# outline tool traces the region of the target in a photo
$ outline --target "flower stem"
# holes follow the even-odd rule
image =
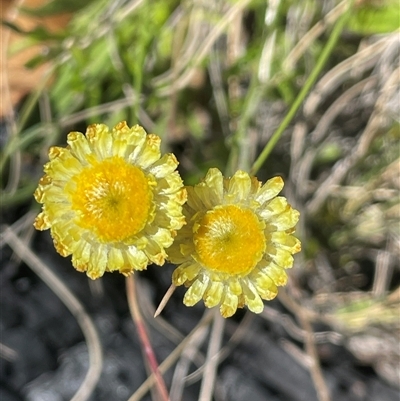
[[[314,84],[326,63],[329,57],[334,49],[337,42],[350,14],[351,6],[353,2],[350,0],[348,9],[339,19],[335,25],[323,50],[318,59],[316,64],[311,72],[304,85],[288,112],[283,120],[268,142],[259,156],[253,164],[250,171],[251,175],[255,175],[266,160],[285,130],[291,122],[302,103]]]
[[[157,361],[141,314],[138,304],[137,293],[134,278],[132,274],[126,278],[126,289],[130,311],[138,333],[143,353],[149,366],[151,371],[156,379],[156,387],[160,395],[162,401],[170,401],[166,386],[162,376],[159,370]]]

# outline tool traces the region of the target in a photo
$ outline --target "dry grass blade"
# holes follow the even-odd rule
[[[71,292],[65,284],[52,272],[50,268],[35,255],[18,237],[11,228],[7,227],[1,237],[25,263],[46,283],[65,305],[76,319],[84,334],[88,349],[90,365],[87,374],[78,390],[70,401],[87,401],[92,394],[96,386],[101,374],[103,362],[101,344],[97,330],[92,320],[80,302]]]
[[[281,290],[278,296],[280,301],[294,313],[298,319],[305,333],[305,349],[309,357],[311,362],[309,367],[316,391],[317,391],[319,401],[329,401],[331,400],[328,388],[325,382],[320,364],[319,359],[315,345],[313,330],[310,321],[310,315],[290,297],[285,290],[281,289]]]
[[[9,226],[9,230],[10,229],[16,234],[20,233],[21,231],[25,231],[28,227],[32,226],[35,216],[36,218],[36,213],[32,212],[29,212],[24,215],[11,226]],[[5,235],[1,235],[0,238],[0,249],[7,244]]]
[[[0,358],[11,362],[17,359],[18,357],[18,353],[13,349],[9,347],[2,343],[0,343]]]
[[[325,382],[320,365],[318,356],[314,340],[314,335],[311,324],[307,317],[303,314],[299,312],[298,317],[306,333],[305,342],[305,346],[307,354],[311,357],[311,363],[310,370],[315,387],[318,395],[319,401],[330,401],[331,399],[328,388]]]
[[[283,63],[282,69],[287,72],[293,71],[297,62],[304,52],[309,49],[312,44],[326,29],[329,25],[333,25],[337,20],[346,10],[349,2],[348,0],[345,0],[340,3],[333,9],[321,20],[312,27],[301,39],[298,43],[292,50]]]
[[[212,311],[206,311],[202,319],[183,341],[179,344],[169,356],[160,364],[159,369],[161,373],[165,373],[176,362],[183,351],[187,346],[190,340],[201,327],[209,325],[212,319],[213,315]],[[156,379],[154,374],[150,375],[127,401],[140,401],[143,397],[149,390],[154,383]]]
[[[176,286],[172,284],[169,288],[164,296],[161,301],[154,314],[154,317],[157,317],[162,311],[165,307],[176,288]]]
[[[215,358],[220,350],[224,330],[225,320],[220,314],[219,309],[214,309],[214,321],[209,344],[205,366],[203,380],[201,386],[200,392],[199,401],[211,401],[215,383],[216,377],[216,373],[218,365],[218,358]]]
[[[387,293],[389,285],[393,272],[393,266],[390,264],[391,254],[388,250],[380,250],[377,254],[376,260],[374,281],[372,289],[372,293],[375,298],[381,298]]]
[[[382,56],[382,55],[392,44],[394,42],[398,41],[399,31],[386,36],[374,43],[368,46],[354,55],[348,58],[334,67],[319,80],[314,89],[309,95],[303,107],[304,113],[307,116],[312,115],[322,101],[328,97],[333,91],[347,79],[354,78],[361,75],[366,71],[374,67],[378,62]]]
[[[314,130],[310,135],[310,139],[312,143],[316,143],[320,142],[329,131],[329,127],[337,116],[358,96],[363,92],[371,90],[376,86],[378,80],[376,76],[371,76],[354,85],[346,91],[333,102],[319,120],[317,125]]]
[[[192,78],[197,66],[199,66],[209,53],[213,45],[218,38],[224,31],[229,24],[236,18],[237,14],[241,12],[250,2],[250,0],[240,0],[225,14],[202,42],[202,46],[200,48],[191,60],[189,68],[183,72],[177,81],[171,86],[159,90],[157,94],[161,97],[169,96],[175,91],[183,88],[189,83]],[[173,71],[171,75],[175,75]]]
[[[199,349],[205,340],[209,330],[208,326],[205,326],[198,329],[194,334],[188,343],[179,360],[175,369],[172,381],[170,394],[172,400],[177,401],[181,401],[185,383],[185,379],[191,363],[199,352]]]
[[[144,286],[137,286],[138,295],[139,299],[144,300],[141,303],[141,310],[144,318],[147,324],[151,326],[161,334],[175,344],[179,344],[185,337],[175,326],[170,323],[160,315],[155,320],[154,315],[155,306],[151,301],[151,296],[149,290]],[[203,361],[200,361],[199,364],[203,363]]]
[[[367,152],[370,145],[380,131],[387,123],[387,118],[384,114],[382,104],[388,97],[388,92],[392,91],[399,84],[400,68],[398,68],[390,76],[381,92],[381,96],[377,100],[375,109],[371,116],[365,129],[361,136],[355,149],[349,155],[338,162],[332,170],[332,172],[326,180],[320,184],[313,197],[307,205],[307,209],[310,214],[315,214],[320,208],[330,194],[332,189],[342,181],[349,171]]]
[[[217,361],[217,365],[221,363],[224,359],[228,357],[234,347],[239,344],[242,339],[248,332],[249,327],[255,316],[251,313],[246,313],[239,326],[235,330],[233,334],[227,342],[221,349],[213,358]],[[205,368],[205,364],[202,364],[199,368],[186,377],[185,382],[189,385],[194,383],[200,380],[203,374]]]

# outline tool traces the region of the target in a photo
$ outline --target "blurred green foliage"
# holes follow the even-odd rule
[[[382,33],[388,33],[400,28],[400,6],[398,0],[374,0],[370,1],[364,1],[356,8],[349,22],[349,29],[350,29],[361,34],[365,34],[370,35]]]
[[[302,213],[299,228],[303,248],[300,275],[303,282],[312,283],[299,291],[325,291],[325,283],[317,285],[321,269],[317,258],[326,251],[329,256],[329,277],[345,276],[348,280],[347,289],[360,289],[351,281],[349,265],[362,264],[371,250],[383,248],[394,238],[398,238],[400,204],[395,179],[399,158],[399,123],[394,122],[397,109],[389,110],[382,120],[391,122],[377,129],[378,133],[362,157],[345,170],[344,177],[328,188],[325,199],[313,214],[308,208],[316,193],[354,153],[371,116],[382,111],[387,102],[376,107],[378,99],[397,59],[386,52],[385,57],[354,57],[399,27],[399,0],[342,2],[311,0],[300,1],[229,0],[218,2],[163,0],[144,1],[106,0],[86,1],[56,0],[34,10],[20,9],[24,13],[39,16],[67,13],[71,18],[68,25],[54,33],[41,26],[26,32],[14,22],[2,22],[25,36],[9,50],[13,54],[29,46],[40,44],[44,51],[28,62],[30,69],[47,62],[48,74],[22,105],[1,151],[2,205],[17,207],[30,200],[46,159],[48,146],[60,143],[65,144],[65,135],[72,130],[84,130],[88,124],[101,122],[111,126],[124,119],[131,125],[138,123],[163,138],[164,150],[173,151],[179,159],[181,172],[187,185],[197,184],[211,166],[229,173],[238,167],[248,169],[279,128],[313,72],[317,71],[315,79],[330,77],[322,87],[311,85],[301,102],[313,103],[312,112],[297,108],[267,162],[258,173],[261,181],[278,174],[284,176],[289,199]],[[336,312],[336,317],[350,332],[371,323],[362,315],[374,312],[373,324],[385,322],[384,303],[368,297],[366,303],[351,302]],[[321,70],[314,69],[331,38],[337,22],[347,10],[342,6],[351,5],[351,15]],[[375,84],[364,88],[343,105],[337,100],[370,77]],[[326,285],[332,291],[340,291],[339,279]],[[315,140],[314,134],[321,121],[325,121],[325,128]],[[394,315],[390,310],[390,324]]]

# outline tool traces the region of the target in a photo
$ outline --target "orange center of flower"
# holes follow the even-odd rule
[[[241,275],[245,275],[251,271],[261,259],[266,247],[264,231],[264,225],[251,210],[242,208],[235,205],[228,205],[224,206],[219,206],[208,212],[202,219],[194,235],[194,242],[197,254],[202,264],[209,269],[222,273]]]
[[[148,180],[141,169],[128,163],[121,157],[115,156],[104,160],[84,169],[81,173],[74,177],[76,188],[71,197],[72,207],[77,213],[77,224],[83,228],[90,230],[95,233],[100,242],[106,243],[123,241],[133,236],[142,230],[150,217],[152,202],[152,192]]]

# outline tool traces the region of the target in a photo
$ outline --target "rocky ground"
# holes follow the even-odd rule
[[[0,378],[0,401],[69,401],[79,387],[88,369],[88,350],[81,331],[75,319],[55,294],[23,263],[4,246],[1,255],[1,311],[0,320],[2,351]],[[298,347],[301,343],[288,333],[282,325],[269,322],[262,317],[241,312],[227,322],[223,343],[225,352],[219,368],[214,399],[218,401],[318,401],[317,394],[307,366],[307,361]],[[90,401],[126,401],[147,377],[137,336],[126,301],[124,277],[107,273],[99,287],[71,267],[68,259],[64,259],[55,253],[48,233],[35,234],[34,247],[38,255],[44,260],[80,300],[94,321],[102,342],[104,357],[102,375]],[[159,361],[163,361],[199,321],[203,313],[203,306],[188,309],[181,305],[182,291],[176,292],[159,318],[152,319],[151,312],[168,287],[172,266],[152,267],[146,272],[137,274],[143,310],[150,332],[151,339]],[[332,400],[349,401],[395,401],[399,399],[400,392],[379,377],[370,366],[361,364],[343,345],[325,341],[318,345],[324,376],[332,395]],[[186,401],[198,400],[200,375],[195,374],[189,377],[182,399]],[[199,352],[190,364],[190,373],[199,368],[204,361],[205,348],[201,346]],[[277,300],[269,303],[273,309],[291,318]],[[164,375],[169,388],[173,375],[173,368]],[[142,400],[151,400],[148,394]],[[321,331],[329,328],[319,327]]]

